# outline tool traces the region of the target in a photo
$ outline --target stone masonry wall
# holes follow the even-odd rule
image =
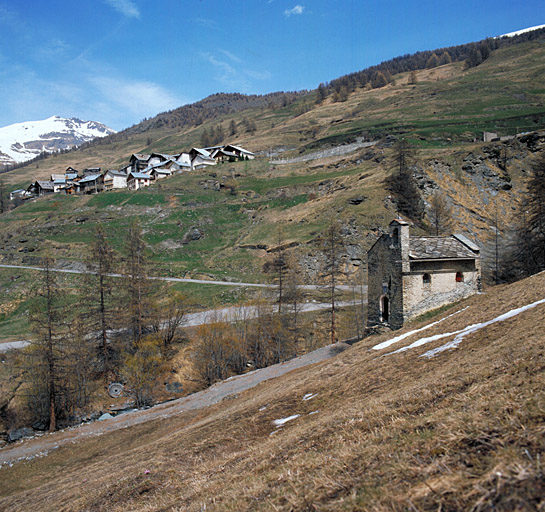
[[[435,270],[429,269],[431,282],[426,284],[423,280],[424,269],[404,274],[403,278],[404,320],[411,318],[448,303],[454,302],[479,292],[480,276],[474,265],[469,265],[462,262],[456,269]],[[456,282],[456,272],[463,272],[463,282]]]
[[[384,233],[368,253],[368,325],[375,325],[381,323],[380,299],[385,295],[389,301],[389,325],[394,328],[400,328],[403,323],[402,283],[401,278],[402,274],[401,267],[401,246],[392,244],[392,238]]]

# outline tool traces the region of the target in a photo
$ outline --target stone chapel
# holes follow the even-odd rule
[[[385,324],[394,329],[400,328],[406,320],[431,310],[474,294],[481,290],[480,248],[463,235],[455,234],[448,236],[410,236],[408,223],[399,218],[390,223],[388,233],[382,235],[368,251],[368,326]]]

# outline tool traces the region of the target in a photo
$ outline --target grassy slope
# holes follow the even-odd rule
[[[419,357],[429,346],[382,358],[367,349],[389,336],[368,338],[331,360],[281,377],[208,409],[135,427],[59,449],[46,457],[1,469],[0,507],[11,510],[84,510],[93,511],[150,510],[323,510],[536,510],[543,506],[544,476],[541,462],[545,449],[543,433],[545,402],[545,337],[541,328],[545,305],[541,305],[509,320],[492,325],[466,338],[460,347],[429,360]],[[440,317],[467,308],[426,331],[426,335],[453,331],[543,298],[544,273],[513,285],[498,287],[461,303]],[[275,432],[272,420],[296,414],[302,415]],[[302,402],[303,394],[317,393],[314,399]],[[416,322],[403,331],[424,325]],[[408,344],[419,336],[412,336],[403,343]]]

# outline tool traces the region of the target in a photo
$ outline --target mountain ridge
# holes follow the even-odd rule
[[[55,115],[43,120],[31,121],[16,123],[0,128],[0,165],[10,165],[22,163],[32,159],[45,152],[47,153],[56,152],[68,149],[99,137],[110,135],[117,132],[102,123],[95,121],[83,121],[75,117],[65,118]]]

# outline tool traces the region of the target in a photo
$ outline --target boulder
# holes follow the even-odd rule
[[[34,437],[34,429],[27,427],[23,427],[21,428],[12,430],[8,432],[7,441],[10,442],[14,442],[21,439],[25,438]]]
[[[165,386],[167,392],[174,393],[182,393],[183,391],[183,387],[181,383],[177,382],[167,382]]]
[[[358,196],[348,199],[348,203],[352,205],[358,205],[362,203],[365,199],[365,197],[363,196]]]
[[[37,420],[33,423],[32,424],[32,429],[39,431],[43,431],[47,430],[48,426],[46,421],[42,420]]]
[[[199,228],[193,227],[192,227],[185,233],[183,238],[182,241],[183,244],[187,244],[191,242],[192,241],[196,241],[202,238],[204,234],[203,233]]]

